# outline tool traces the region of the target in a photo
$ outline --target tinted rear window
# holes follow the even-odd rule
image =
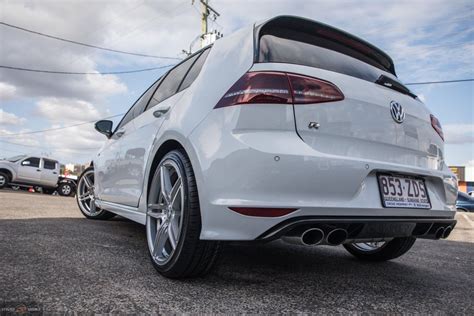
[[[44,163],[44,168],[47,169],[54,170],[56,167],[56,162],[51,160],[46,160],[45,158]]]
[[[292,17],[280,17],[265,23],[258,31],[258,44],[256,62],[275,62],[296,64],[319,68],[345,74],[373,82],[377,80],[381,74],[381,70],[395,74],[392,61],[387,55],[373,46],[361,40],[346,33],[316,22]]]
[[[199,54],[196,54],[183,62],[171,70],[166,76],[156,91],[152,98],[148,107],[149,108],[159,103],[164,100],[173,95],[177,92],[179,86],[187,72],[194,62],[199,56]]]

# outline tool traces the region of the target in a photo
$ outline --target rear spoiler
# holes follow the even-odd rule
[[[393,60],[383,51],[371,44],[357,37],[346,32],[325,24],[304,18],[292,16],[277,16],[255,27],[254,34],[254,62],[257,62],[260,48],[260,38],[266,34],[273,34],[275,30],[291,30],[308,34],[299,40],[312,44],[334,50],[334,47],[328,47],[328,42],[334,43],[337,47],[337,51],[367,63],[396,76]]]

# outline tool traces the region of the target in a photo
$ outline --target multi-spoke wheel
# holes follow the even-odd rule
[[[393,259],[398,257],[404,254],[412,247],[416,240],[416,238],[412,237],[405,237],[401,238],[394,238],[390,241],[376,242],[368,242],[348,244],[343,245],[346,249],[349,252],[356,257],[363,260],[372,261],[384,261]]]
[[[95,204],[94,187],[94,171],[93,167],[88,167],[82,174],[79,179],[77,187],[76,200],[78,204],[79,208],[85,217],[92,219],[107,219],[111,218],[115,215],[102,209],[97,208]]]
[[[203,241],[199,239],[201,227],[199,203],[196,185],[192,168],[188,157],[183,151],[175,150],[165,155],[159,164],[154,174],[148,193],[146,229],[148,247],[151,259],[156,269],[165,276],[176,278],[201,275],[209,271],[216,258],[219,244],[212,241]]]
[[[154,185],[150,195],[147,214],[149,223],[147,232],[149,236],[149,245],[153,258],[161,264],[167,262],[175,250],[180,236],[182,225],[182,211],[184,203],[182,176],[176,163],[172,160],[168,160],[163,162],[158,170],[159,184],[159,190],[156,190],[156,185]]]

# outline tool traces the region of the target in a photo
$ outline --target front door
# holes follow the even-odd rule
[[[23,182],[29,184],[39,184],[41,179],[40,158],[34,157],[28,157],[20,162],[20,165],[18,169],[18,181]]]

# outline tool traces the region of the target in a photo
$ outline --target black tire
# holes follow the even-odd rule
[[[8,175],[4,172],[0,172],[0,189],[1,189],[5,188],[8,184],[10,180]]]
[[[72,184],[65,182],[64,183],[60,183],[57,189],[58,194],[62,196],[71,196],[74,192],[74,188]]]
[[[95,208],[94,207],[94,212],[89,212],[86,208],[85,210],[84,206],[80,200],[80,193],[79,191],[82,186],[83,177],[90,174],[90,172],[93,172],[93,166],[92,166],[85,169],[79,178],[77,184],[76,201],[78,205],[79,209],[84,216],[89,219],[100,220],[107,220],[115,216],[115,214],[107,211],[103,209]]]
[[[375,250],[369,251],[364,251],[359,249],[352,244],[343,244],[344,248],[350,253],[359,259],[366,261],[371,261],[376,262],[385,261],[397,258],[401,256],[411,249],[416,240],[416,237],[404,237],[402,238],[395,238],[388,242],[387,242],[381,247]]]
[[[42,190],[43,194],[47,194],[50,195],[54,193],[55,189],[49,188],[42,188]]]
[[[153,257],[150,247],[148,247],[151,260],[156,270],[161,274],[169,278],[186,278],[202,276],[206,274],[210,271],[217,259],[221,244],[217,241],[212,241],[200,240],[201,226],[201,220],[200,205],[198,195],[198,190],[191,163],[187,155],[184,150],[173,150],[166,154],[160,162],[154,173],[152,183],[156,180],[161,164],[168,160],[172,161],[178,166],[182,179],[184,202],[181,214],[183,216],[180,236],[177,242],[175,250],[166,263],[162,264],[157,263]],[[148,196],[150,199],[150,193],[154,187],[160,190],[159,186],[150,185]],[[147,215],[147,244],[148,242],[148,227],[150,219]]]

